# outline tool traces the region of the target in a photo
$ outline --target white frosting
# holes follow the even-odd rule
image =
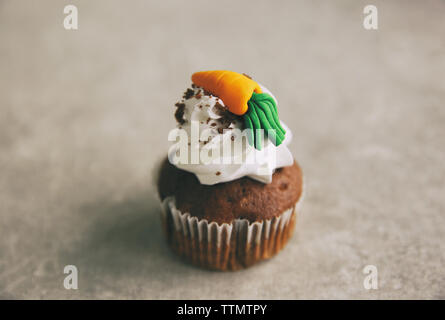
[[[243,122],[237,120],[230,124],[229,128],[220,133],[217,128],[221,128],[221,123],[217,120],[222,117],[217,113],[216,103],[224,105],[223,101],[217,97],[202,95],[200,99],[194,97],[185,100],[184,118],[185,123],[177,127],[186,131],[188,139],[188,148],[187,163],[178,162],[177,154],[180,147],[178,143],[171,147],[169,151],[169,161],[180,169],[194,173],[202,184],[211,185],[237,179],[246,176],[264,183],[270,183],[275,169],[293,164],[293,157],[287,146],[292,138],[292,134],[288,127],[282,122],[281,123],[286,132],[284,141],[277,147],[265,137],[263,141],[263,150],[258,150],[246,143],[237,151],[232,151],[228,155],[223,152],[215,153],[211,163],[201,157],[191,164],[192,150],[195,154],[208,153],[210,149],[219,151],[225,143],[230,145],[234,129],[244,130]],[[193,139],[193,134],[199,126],[199,137],[204,133],[208,134],[206,143],[197,138]],[[270,94],[276,100],[276,99],[265,87],[261,86],[263,92]],[[195,88],[195,95],[201,89]]]

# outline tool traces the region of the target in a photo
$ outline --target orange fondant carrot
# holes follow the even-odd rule
[[[192,81],[198,86],[202,87],[211,93],[221,98],[229,110],[231,112],[237,115],[242,115],[246,113],[248,109],[248,102],[251,98],[254,92],[257,93],[262,93],[260,86],[256,82],[241,74],[232,71],[219,70],[215,71],[207,71],[197,72],[192,75]]]

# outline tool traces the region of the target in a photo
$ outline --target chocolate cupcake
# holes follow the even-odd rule
[[[291,139],[291,132],[278,118],[276,98],[266,89],[247,76],[228,71],[208,71],[196,73],[192,76],[193,83],[176,106],[177,129],[170,133],[169,140],[177,142],[169,149],[168,158],[162,164],[157,185],[162,204],[162,221],[167,241],[174,252],[194,264],[206,268],[220,270],[235,270],[247,267],[259,261],[270,258],[283,248],[293,233],[303,193],[303,181],[301,169],[295,161],[287,146]]]

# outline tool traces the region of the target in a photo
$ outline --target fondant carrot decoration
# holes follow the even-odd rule
[[[272,140],[276,146],[281,144],[284,139],[285,131],[282,127],[279,120],[275,101],[268,93],[263,93],[259,84],[246,76],[235,72],[219,70],[217,71],[203,71],[192,74],[192,82],[222,99],[229,111],[237,115],[243,116],[246,128],[250,129],[249,143],[261,151],[262,145],[261,131],[255,129],[265,129],[268,135],[272,135]]]

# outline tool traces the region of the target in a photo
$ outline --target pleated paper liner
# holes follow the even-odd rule
[[[162,202],[162,217],[163,227],[170,247],[178,254],[193,264],[205,268],[224,271],[229,270],[236,270],[248,267],[257,262],[270,258],[279,252],[286,244],[292,235],[296,222],[297,214],[300,209],[303,194],[295,206],[285,211],[280,215],[271,219],[252,223],[245,219],[237,219],[232,223],[226,223],[218,224],[214,222],[209,223],[206,219],[199,219],[177,209],[174,197],[167,197]]]

